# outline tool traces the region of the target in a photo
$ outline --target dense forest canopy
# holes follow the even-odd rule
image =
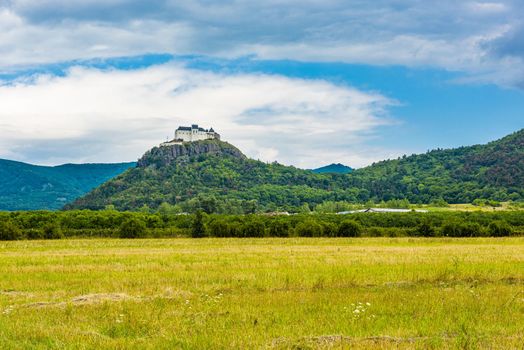
[[[67,164],[53,167],[32,165],[20,162],[0,159],[0,210],[23,210],[58,209],[115,176],[120,174],[130,167],[134,167],[136,163],[98,164]]]

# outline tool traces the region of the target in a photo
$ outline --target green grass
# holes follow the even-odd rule
[[[524,343],[524,238],[430,239],[399,238],[351,239],[288,238],[284,239],[210,239],[122,240],[110,239],[0,242],[0,348],[71,348],[228,349],[277,348],[520,348]]]

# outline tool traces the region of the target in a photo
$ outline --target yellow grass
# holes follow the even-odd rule
[[[190,349],[393,348],[520,348],[524,343],[524,238],[435,239],[391,238],[362,239],[288,238],[284,239],[216,239],[116,240],[112,239],[0,242],[0,348],[108,348]]]

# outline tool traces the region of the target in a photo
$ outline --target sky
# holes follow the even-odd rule
[[[184,1],[162,0],[0,0],[0,158],[46,165],[68,163],[133,161],[148,149],[172,137],[177,126],[194,124],[213,129],[252,158],[308,168],[339,162],[357,168],[381,160],[429,150],[490,142],[524,127],[524,4],[522,0],[477,1],[361,0],[202,0]]]

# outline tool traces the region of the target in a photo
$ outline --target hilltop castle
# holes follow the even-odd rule
[[[220,135],[215,132],[213,128],[208,129],[200,128],[197,124],[193,124],[191,127],[179,126],[175,133],[175,137],[173,140],[162,143],[161,146],[167,146],[176,144],[180,144],[183,142],[189,142],[214,139],[220,140]]]

